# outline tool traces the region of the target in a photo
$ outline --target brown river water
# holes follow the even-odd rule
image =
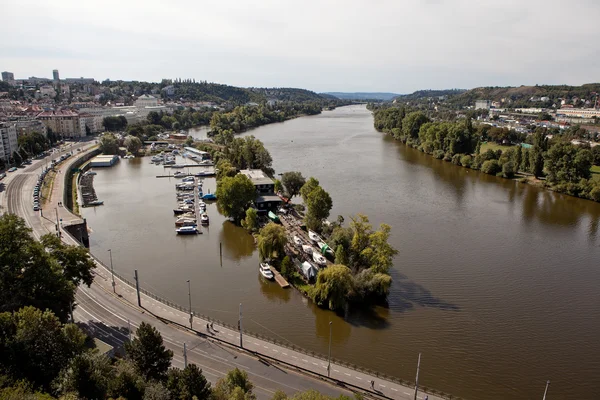
[[[391,243],[399,250],[392,273],[394,279],[388,307],[342,316],[318,308],[294,290],[284,290],[259,278],[257,253],[251,236],[223,219],[213,203],[208,208],[211,224],[202,235],[179,237],[174,233],[175,178],[155,178],[165,170],[151,164],[149,159],[123,160],[110,169],[97,169],[94,186],[104,206],[82,210],[92,231],[91,251],[107,264],[111,247],[115,270],[128,277],[138,268],[142,287],[187,307],[187,279],[191,279],[193,310],[236,325],[239,302],[243,303],[245,328],[322,354],[327,354],[330,319],[333,323],[333,357],[413,381],[418,353],[422,353],[420,384],[469,399],[541,399],[547,378],[551,380],[548,399],[600,399],[600,204],[551,192],[458,167],[406,147],[375,131],[371,113],[359,104],[256,129],[249,133],[261,139],[272,155],[277,173],[293,170],[318,178],[333,200],[332,218],[364,212],[375,226],[383,222],[392,225]],[[216,188],[214,179],[205,179],[205,191]],[[223,247],[222,266],[219,259],[219,242]]]

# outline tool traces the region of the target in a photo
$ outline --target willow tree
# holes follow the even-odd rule
[[[284,248],[287,243],[287,238],[285,230],[282,226],[271,222],[260,230],[257,239],[260,259],[276,259],[281,258],[284,254]]]
[[[311,296],[314,302],[321,307],[325,306],[332,310],[343,310],[346,306],[350,298],[354,292],[354,280],[350,269],[343,265],[334,264],[322,270],[318,273],[315,285],[311,292]]]

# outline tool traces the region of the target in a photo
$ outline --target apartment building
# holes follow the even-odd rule
[[[17,136],[17,132],[15,124],[11,122],[5,123],[0,123],[0,158],[6,163],[8,163],[12,154],[18,149]]]
[[[67,110],[63,110],[59,111],[47,111],[40,113],[37,117],[46,127],[50,129],[58,136],[62,138],[76,138],[85,136],[85,128],[83,128],[83,136],[81,133],[80,121],[79,114],[73,111]]]

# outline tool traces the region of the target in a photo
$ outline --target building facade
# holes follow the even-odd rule
[[[87,136],[86,126],[92,134],[104,131],[103,130],[103,124],[102,126],[103,117],[101,116],[88,114],[86,113],[79,114],[80,134],[82,136]]]
[[[491,101],[489,100],[476,100],[475,105],[475,109],[485,109],[489,110],[491,107]]]
[[[17,137],[19,137],[25,134],[36,132],[41,134],[45,137],[47,137],[47,129],[45,125],[40,121],[36,119],[22,119],[14,122],[16,127]]]
[[[56,86],[58,84],[60,80],[59,76],[59,72],[56,68],[54,71],[53,69],[53,81]]]
[[[1,74],[2,76],[2,80],[8,83],[9,85],[14,86],[15,86],[16,82],[15,83],[14,74],[11,72],[5,71]]]
[[[153,96],[144,94],[144,95],[139,96],[135,103],[135,106],[138,107],[142,108],[147,107],[154,107],[158,106],[158,99]]]
[[[18,149],[17,134],[15,123],[11,122],[5,123],[0,123],[0,158],[8,165],[11,155]]]
[[[276,210],[283,202],[281,198],[274,193],[275,188],[275,184],[273,180],[264,174],[266,173],[259,169],[247,169],[245,170],[240,170],[240,174],[247,176],[252,182],[255,188],[257,194],[255,201],[257,212],[261,213],[265,213]]]
[[[62,138],[76,138],[85,136],[85,127],[83,130],[84,134],[82,136],[79,118],[79,114],[75,112],[67,110],[60,111],[48,111],[40,113],[37,117],[46,127],[52,130],[54,134]]]

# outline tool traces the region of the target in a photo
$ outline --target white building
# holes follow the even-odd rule
[[[18,148],[17,137],[17,131],[15,123],[0,123],[0,157],[4,162],[8,164],[11,156]]]
[[[158,106],[158,99],[153,96],[144,94],[144,95],[139,96],[135,103],[135,106],[138,107],[142,108],[147,107],[154,107]]]
[[[491,101],[489,100],[476,100],[475,105],[475,109],[484,109],[489,110],[491,107]]]
[[[47,111],[40,113],[37,117],[45,126],[53,131],[53,133],[62,138],[73,138],[85,136],[85,127],[83,130],[84,134],[82,136],[79,120],[79,114],[73,111],[67,110],[62,110],[58,111]]]
[[[168,85],[170,86],[167,86],[162,89],[163,93],[167,96],[174,96],[175,92],[175,87],[172,85]]]
[[[104,131],[103,125],[102,124],[103,120],[102,116],[87,114],[89,113],[79,113],[80,135],[85,137],[87,133],[86,131],[86,127],[89,128],[91,134],[92,134]]]
[[[568,117],[585,118],[591,118],[595,117],[600,118],[600,110],[592,108],[562,108],[556,111],[557,115],[563,115]]]
[[[40,87],[40,93],[42,97],[46,96],[47,97],[53,98],[56,96],[56,92],[53,86],[49,85],[44,85]]]

